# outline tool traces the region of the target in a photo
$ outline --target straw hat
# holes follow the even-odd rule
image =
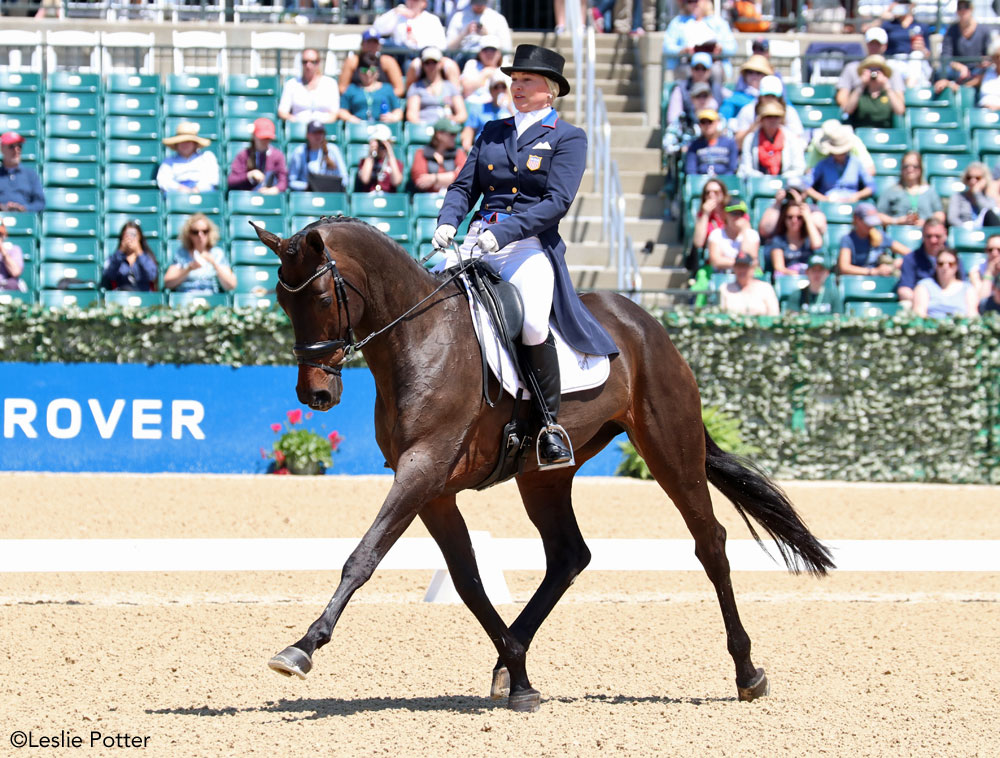
[[[757,72],[766,75],[772,75],[774,72],[767,58],[760,54],[752,55],[740,68],[740,72]]]
[[[770,101],[760,105],[757,116],[764,117],[772,116],[783,117],[785,116],[785,107],[780,102]]]
[[[871,68],[879,68],[885,77],[891,77],[893,72],[883,55],[870,55],[863,59],[859,64],[858,71],[865,71]]]
[[[853,145],[853,133],[850,127],[832,119],[822,123],[821,134],[817,147],[820,153],[826,155],[838,155],[850,152]]]
[[[171,147],[184,142],[193,142],[202,147],[206,147],[211,144],[211,140],[197,135],[200,127],[197,123],[187,121],[178,123],[175,135],[163,139],[163,144]]]

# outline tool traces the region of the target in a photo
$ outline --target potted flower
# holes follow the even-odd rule
[[[337,451],[343,438],[336,430],[325,436],[302,426],[303,413],[299,408],[287,412],[288,424],[275,423],[270,426],[274,433],[280,435],[274,442],[271,452],[261,449],[262,457],[273,461],[269,469],[271,473],[282,475],[322,475],[332,464],[332,453]],[[305,419],[311,418],[312,414],[307,413]]]

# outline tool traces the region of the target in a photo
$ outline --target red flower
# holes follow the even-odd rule
[[[279,423],[274,423],[270,425],[271,430],[275,433],[279,433],[282,429],[282,425]]]
[[[275,469],[273,473],[277,475],[286,475],[290,474],[287,468],[277,468],[279,469]]]
[[[335,430],[328,435],[332,451],[336,451],[344,438]]]
[[[274,451],[274,458],[277,464],[280,465],[285,462],[285,456],[283,452],[279,449]]]
[[[293,425],[300,423],[302,421],[303,413],[301,409],[293,409],[295,410],[288,411],[287,415],[289,422]]]

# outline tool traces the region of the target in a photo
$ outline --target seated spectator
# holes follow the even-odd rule
[[[342,153],[336,144],[327,141],[325,125],[317,120],[308,124],[305,144],[298,145],[290,156],[288,174],[288,184],[292,191],[333,191],[329,189],[321,190],[314,186],[316,176],[339,178],[342,190],[346,192],[348,172]]]
[[[484,125],[490,121],[513,116],[513,110],[509,88],[509,77],[498,71],[491,78],[489,88],[491,96],[491,100],[480,108],[477,113],[471,113],[461,133],[461,142],[464,149],[469,152],[482,130]]]
[[[888,239],[880,228],[881,220],[874,205],[867,203],[859,203],[853,211],[853,229],[839,241],[838,271],[843,275],[892,276],[902,264],[900,260],[894,260],[894,253],[904,257],[909,251],[900,243]]]
[[[416,152],[411,170],[411,182],[417,192],[443,192],[456,179],[467,158],[466,152],[460,147],[456,148],[456,136],[462,128],[445,117],[434,124],[434,132],[430,144],[424,146]]]
[[[777,100],[766,101],[762,99],[757,102],[757,115],[743,143],[741,162],[739,172],[741,176],[792,176],[801,177],[806,173],[805,160],[805,146],[794,132],[784,127],[786,112],[784,106]]]
[[[361,56],[358,72],[360,84],[351,83],[341,98],[338,118],[348,123],[371,122],[394,123],[403,120],[402,104],[390,85],[380,81],[380,70],[376,57],[366,53]]]
[[[219,230],[205,214],[195,213],[186,220],[179,235],[180,244],[175,252],[171,263],[164,275],[164,287],[172,291],[211,294],[234,289],[236,285],[236,278],[229,264],[227,256],[217,244],[220,238]]]
[[[977,103],[979,107],[994,111],[1000,110],[1000,39],[991,44],[989,52],[991,65],[981,73],[981,83],[979,87],[979,97]]]
[[[912,303],[914,289],[917,283],[923,279],[934,276],[937,256],[945,247],[947,236],[945,224],[933,217],[924,223],[922,231],[922,244],[903,257],[900,273],[900,278],[897,288],[897,295],[900,301]],[[963,269],[959,263],[959,278],[964,277]]]
[[[932,186],[924,182],[922,159],[919,151],[911,151],[902,156],[899,183],[884,190],[878,200],[877,206],[883,225],[921,225],[927,218],[936,217],[944,221],[944,212],[941,200]]]
[[[740,79],[734,91],[723,103],[719,110],[722,117],[728,123],[731,119],[735,119],[737,115],[744,106],[755,101],[759,96],[759,89],[761,82],[765,76],[773,75],[773,71],[766,58],[760,55],[753,55],[740,67]]]
[[[989,296],[994,283],[1000,278],[1000,235],[992,235],[986,240],[985,251],[987,259],[969,272],[969,281],[976,291],[978,298],[985,298]]]
[[[724,272],[732,269],[736,258],[741,255],[748,255],[757,266],[760,243],[759,235],[752,227],[748,217],[746,204],[740,201],[725,207],[724,226],[711,232],[707,239],[709,264],[715,272]]]
[[[387,126],[379,125],[372,130],[368,153],[362,160],[358,168],[354,190],[360,192],[396,192],[403,182],[402,164],[395,156],[392,145],[395,139]]]
[[[971,229],[975,229],[1000,225],[1000,211],[997,207],[996,199],[988,193],[990,188],[989,171],[985,164],[978,162],[971,162],[964,171],[962,177],[965,188],[961,191],[954,193],[949,200],[947,219],[950,226]]]
[[[284,156],[280,150],[271,144],[276,135],[274,123],[270,119],[261,117],[255,120],[251,144],[235,156],[228,177],[228,186],[230,190],[248,190],[257,191],[263,194],[277,194],[288,189],[288,172]]]
[[[938,94],[948,87],[957,92],[960,86],[978,86],[982,80],[982,71],[985,67],[985,62],[990,56],[991,28],[984,26],[980,26],[974,16],[971,0],[958,0],[956,13],[957,21],[949,26],[942,38],[940,57],[942,68],[933,90]]]
[[[676,137],[675,144],[682,146],[688,144],[698,133],[697,112],[709,108],[717,110],[730,93],[720,85],[712,80],[712,58],[709,53],[701,52],[692,56],[688,77],[672,88],[667,107],[666,118],[669,131]]]
[[[442,49],[446,47],[445,30],[438,17],[427,11],[427,0],[405,0],[402,4],[376,17],[372,28],[383,38],[389,37],[394,45],[416,51],[428,46],[432,46]]]
[[[384,54],[381,50],[381,41],[377,32],[372,29],[367,29],[362,35],[360,51],[348,53],[342,65],[339,77],[339,91],[343,95],[351,84],[362,85],[358,72],[361,57],[366,54],[373,56],[381,72],[380,79],[390,85],[394,93],[400,98],[404,96],[405,89],[402,71],[398,62],[390,55]]]
[[[858,159],[851,155],[854,135],[848,127],[843,127],[826,135],[819,145],[819,151],[827,156],[809,170],[805,178],[807,195],[818,202],[827,201],[836,201],[848,203],[855,203],[874,194],[874,182],[872,176],[866,171]]]
[[[835,101],[843,109],[846,105],[851,94],[863,84],[861,75],[863,70],[860,66],[860,61],[851,61],[845,65],[838,80]],[[888,40],[885,30],[876,26],[867,30],[865,37],[867,52],[867,56],[885,56]],[[893,69],[888,85],[891,90],[902,94],[906,86],[901,73]]]
[[[39,212],[45,209],[45,199],[40,177],[36,171],[20,164],[24,139],[18,132],[9,131],[0,136],[0,151],[2,151],[2,166],[0,166],[0,210],[15,212]]]
[[[502,55],[496,38],[491,36],[484,36],[480,38],[483,45],[477,53],[476,57],[467,61],[463,69],[460,80],[467,111],[470,118],[474,117],[481,108],[492,99],[488,86],[494,74],[501,73],[500,68],[502,61]]]
[[[737,49],[735,38],[727,22],[720,16],[714,13],[714,6],[711,0],[684,0],[682,9],[669,23],[664,35],[663,54],[668,70],[675,70],[680,65],[686,64],[689,58],[697,52],[707,52],[717,60],[727,59],[735,54]],[[722,79],[728,79],[729,73],[720,72]]]
[[[420,78],[410,86],[407,92],[406,111],[406,121],[413,123],[432,124],[442,117],[446,117],[461,125],[467,120],[467,113],[459,88],[443,77],[440,67],[442,56],[440,49],[428,47],[421,54],[422,65]]]
[[[811,222],[821,237],[826,233],[827,225],[825,216],[821,210],[809,202],[805,187],[805,181],[803,177],[791,175],[785,179],[785,186],[778,190],[772,203],[763,210],[758,227],[758,232],[763,240],[769,240],[775,235],[781,212],[787,202],[804,203],[805,209],[809,211]]]
[[[784,131],[792,134],[800,140],[804,140],[804,128],[795,107],[785,101],[783,84],[776,75],[762,77],[759,88],[759,97],[741,108],[732,124],[737,144],[742,148],[747,136],[758,129],[760,125],[760,118],[758,114],[758,106],[763,103],[772,103],[780,105],[784,111]],[[802,144],[802,152],[804,157],[805,144]]]
[[[921,28],[915,25],[915,19],[912,12],[912,6],[908,0],[891,3],[876,23],[886,32],[887,40],[886,57],[908,56],[915,49],[924,49],[922,36],[919,42],[915,42],[915,38],[920,36]]]
[[[446,33],[446,50],[473,53],[485,47],[484,38],[490,37],[500,50],[513,50],[511,31],[505,16],[490,7],[490,0],[472,0],[463,8],[455,10],[448,23]]]
[[[738,315],[761,316],[759,315],[775,316],[779,315],[779,303],[774,289],[770,283],[753,277],[756,266],[756,260],[746,253],[740,253],[734,260],[732,266],[736,281],[726,283],[720,290],[720,306],[723,311]]]
[[[0,217],[0,291],[26,291],[27,287],[21,277],[24,266],[23,252],[19,246],[9,241],[7,228]]]
[[[991,293],[989,296],[981,300],[978,307],[979,314],[984,315],[991,313],[1000,313],[1000,278],[994,280]]]
[[[174,135],[163,139],[163,143],[174,151],[172,155],[168,155],[157,171],[157,184],[163,192],[176,192],[197,193],[218,190],[220,176],[218,161],[214,153],[199,148],[209,147],[211,140],[198,135],[199,124],[191,122],[180,122]]]
[[[128,221],[121,227],[117,248],[105,264],[101,280],[100,286],[107,290],[138,291],[143,292],[156,290],[158,270],[156,261],[139,224],[134,221]]]
[[[846,134],[850,144],[849,153],[860,162],[865,171],[873,177],[876,173],[876,166],[864,142],[856,135],[851,127],[835,119],[829,119],[824,121],[819,129],[815,129],[806,151],[806,165],[808,169],[815,166],[826,157],[825,149],[829,140],[842,139],[842,134]]]
[[[720,134],[720,124],[718,111],[706,109],[697,113],[701,135],[689,144],[685,159],[685,171],[686,175],[703,174],[735,174],[738,165],[739,152],[734,140],[730,137]]]
[[[278,117],[283,120],[302,123],[306,123],[317,120],[326,123],[335,121],[340,107],[340,90],[336,81],[322,73],[320,68],[321,60],[318,50],[309,48],[303,51],[301,56],[302,72],[301,77],[289,79],[283,87],[278,107]]]
[[[824,258],[821,254],[815,254],[809,258],[805,272],[809,283],[790,298],[790,309],[817,315],[838,314],[843,312],[843,300],[834,281],[829,275],[829,271]]]
[[[697,212],[692,238],[692,243],[695,250],[700,251],[706,246],[709,235],[714,231],[721,228],[725,225],[725,208],[731,203],[728,189],[719,179],[709,179],[703,186],[699,208]]]
[[[789,189],[776,226],[774,235],[767,243],[765,257],[770,259],[772,269],[775,275],[800,274],[804,272],[810,259],[823,250],[823,235],[818,229],[808,205],[797,190]]]
[[[913,303],[913,310],[916,315],[926,318],[943,319],[951,316],[975,318],[979,313],[978,307],[979,301],[974,288],[967,282],[958,278],[958,256],[952,249],[944,248],[937,255],[934,275],[918,282],[914,290]]]
[[[848,116],[849,123],[855,128],[862,127],[892,128],[894,115],[903,115],[905,108],[903,94],[892,89],[888,84],[893,71],[882,56],[871,55],[860,62],[859,69],[861,84],[851,91],[844,106],[844,111]]]

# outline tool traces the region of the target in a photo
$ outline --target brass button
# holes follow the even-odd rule
[[[495,189],[493,185],[490,185],[489,188],[490,191],[494,191]]]
[[[517,189],[515,186],[511,191],[512,193],[516,194],[518,190]]]
[[[508,205],[506,208],[507,211],[511,211],[512,209],[512,207]]]
[[[516,173],[518,170],[519,169],[515,166],[513,169],[514,172]]]
[[[494,169],[494,165],[492,164],[488,164],[488,170],[492,171]]]

